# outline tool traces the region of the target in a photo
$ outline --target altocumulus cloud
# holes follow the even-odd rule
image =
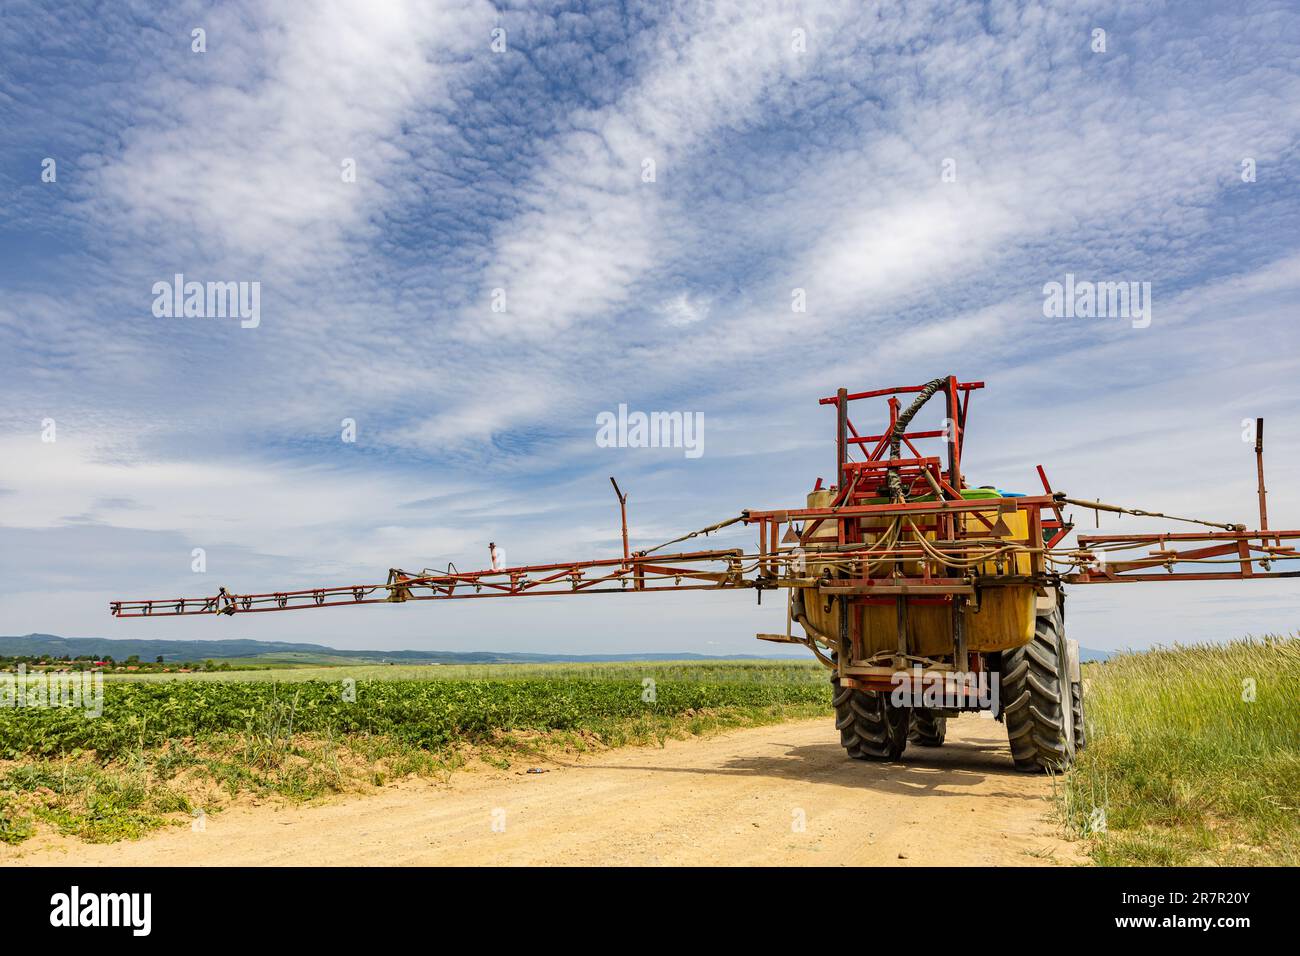
[[[376,578],[390,566],[482,565],[488,539],[504,543],[514,563],[619,549],[608,472],[631,491],[633,538],[653,543],[753,506],[793,504],[827,467],[829,421],[814,400],[838,386],[893,384],[950,372],[985,380],[966,457],[981,481],[1026,489],[1038,460],[1071,492],[1248,520],[1251,476],[1238,435],[1240,418],[1269,415],[1273,485],[1296,485],[1295,398],[1269,383],[1294,381],[1300,342],[1287,312],[1300,286],[1300,203],[1293,162],[1300,123],[1300,89],[1286,3],[1134,11],[1118,3],[647,4],[498,10],[486,2],[373,4],[225,4],[61,17],[21,4],[0,26],[0,175],[10,200],[0,212],[0,442],[6,462],[0,533],[23,557],[0,584],[0,630],[133,636],[139,629],[105,616],[107,598]],[[772,622],[735,595],[688,596],[647,604],[387,608],[330,615],[271,615],[239,636],[514,649],[648,649],[744,651]],[[1079,595],[1078,637],[1097,647],[1236,634],[1230,612],[1169,624],[1156,593],[1111,616],[1112,596]],[[710,441],[698,460],[596,446],[593,416],[621,405],[704,414]],[[1065,275],[1152,282],[1153,325],[1045,320],[1041,288]],[[202,281],[260,281],[260,326],[154,318],[151,286],[179,272]],[[1264,601],[1254,631],[1292,627]],[[1269,509],[1278,526],[1300,520],[1282,493]],[[212,621],[173,624],[173,636],[216,634]],[[208,575],[189,572],[192,548],[207,550]],[[40,442],[43,419],[58,421],[58,442]],[[57,182],[39,181],[44,158],[57,160]],[[191,52],[193,27],[205,28],[207,52]],[[1106,53],[1091,49],[1096,27],[1107,29]],[[340,440],[343,419],[356,422],[356,442]]]

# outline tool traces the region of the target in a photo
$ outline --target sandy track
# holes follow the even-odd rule
[[[873,764],[846,759],[830,720],[801,721],[667,744],[664,748],[631,748],[540,764],[548,772],[528,775],[522,770],[457,773],[448,784],[407,780],[376,793],[305,808],[237,807],[209,817],[202,833],[180,826],[128,844],[88,845],[67,839],[38,839],[0,853],[3,863],[78,865],[720,864],[729,865],[1034,865],[1078,862],[1079,856],[1048,821],[1050,782],[1013,771],[1002,725],[970,715],[950,724],[948,742],[939,751],[912,747],[899,764]],[[504,833],[492,829],[504,817]]]

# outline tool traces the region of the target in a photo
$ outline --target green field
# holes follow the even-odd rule
[[[826,670],[810,658],[806,660],[747,660],[496,664],[354,664],[314,666],[282,661],[279,669],[223,672],[105,674],[106,681],[146,682],[288,682],[315,681],[336,682],[344,679],[394,681],[445,681],[518,680],[544,678],[557,680],[641,682],[645,677],[696,682],[786,683],[803,681],[826,683]]]
[[[1061,780],[1061,804],[1069,832],[1087,839],[1094,861],[1103,865],[1300,865],[1300,639],[1274,638],[1213,646],[1184,647],[1117,656],[1105,664],[1085,667],[1088,745],[1074,769]]]
[[[450,665],[355,665],[215,673],[108,675],[104,680],[104,715],[91,720],[71,709],[0,708],[0,841],[18,843],[45,827],[95,841],[117,840],[215,811],[248,794],[307,800],[379,784],[412,774],[439,777],[476,762],[503,767],[536,761],[559,751],[579,751],[830,714],[826,672],[813,661]],[[1074,769],[1053,781],[1063,828],[1083,842],[1096,864],[1297,864],[1300,850],[1300,640],[1289,638],[1128,654],[1086,667],[1088,744]]]
[[[0,708],[0,841],[21,842],[43,825],[96,842],[136,836],[169,822],[185,822],[189,814],[214,812],[242,793],[272,793],[295,800],[311,799],[408,775],[442,775],[475,759],[501,766],[559,749],[573,750],[651,742],[728,727],[756,725],[830,713],[829,683],[815,662],[742,661],[584,664],[336,667],[235,673],[114,675],[103,680],[103,715],[94,719],[73,708]]]

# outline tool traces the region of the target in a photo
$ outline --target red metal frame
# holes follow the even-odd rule
[[[1129,581],[1147,582],[1177,580],[1192,581],[1300,577],[1300,572],[1273,572],[1267,568],[1273,561],[1294,559],[1298,556],[1295,546],[1282,546],[1280,541],[1300,539],[1299,530],[1265,531],[1107,535],[1079,535],[1077,540],[1082,549],[1117,547],[1121,550],[1152,548],[1145,556],[1109,561],[1062,576],[1064,581],[1075,584],[1118,583]],[[1233,571],[1197,572],[1178,569],[1181,565],[1209,561],[1235,566]],[[1172,542],[1181,546],[1198,544],[1203,546],[1188,549],[1168,547]],[[1165,568],[1164,573],[1155,574],[1141,573],[1156,567]],[[1219,561],[1227,556],[1235,556],[1235,560]],[[1256,570],[1255,564],[1262,564],[1266,570]]]
[[[732,549],[669,554],[650,558],[642,556],[523,566],[512,568],[431,575],[391,569],[387,584],[354,585],[249,594],[231,594],[223,588],[213,597],[114,601],[109,605],[115,617],[140,617],[248,613],[412,601],[605,593],[714,589],[740,586],[737,565],[742,552]],[[656,585],[646,580],[673,578],[673,585]],[[708,583],[681,584],[684,579]]]
[[[1300,557],[1284,540],[1300,539],[1300,531],[1267,530],[1260,422],[1256,444],[1261,529],[1180,534],[1079,535],[1077,549],[1059,549],[1073,527],[1063,513],[1064,495],[1054,492],[1041,465],[1036,468],[1043,495],[965,499],[962,460],[971,393],[985,385],[949,376],[940,383],[850,393],[846,388],[819,401],[836,409],[836,482],[829,507],[746,511],[736,520],[758,527],[759,549],[752,555],[733,548],[654,555],[629,551],[625,494],[611,477],[621,511],[622,557],[439,574],[391,569],[386,583],[233,595],[223,587],[212,597],[111,601],[110,610],[118,618],[247,613],[423,600],[751,588],[810,587],[853,605],[896,604],[903,623],[909,605],[957,604],[972,598],[978,588],[1030,584],[1041,586],[1149,581],[1300,577],[1300,572],[1273,572],[1271,563]],[[794,555],[811,547],[818,530],[828,521],[835,523],[838,559],[887,565],[886,573],[814,582],[800,576]],[[933,388],[943,395],[948,428],[904,430],[898,437],[899,454],[890,455],[891,437],[900,419],[901,397]],[[886,398],[888,426],[879,434],[861,434],[849,414],[852,403]],[[898,538],[884,548],[867,540],[862,518],[899,520]],[[981,573],[974,566],[999,561],[1008,550],[1028,557],[1029,573]],[[1027,530],[1023,537],[1012,537],[1003,517],[1024,512]],[[1140,556],[1098,561],[1098,554],[1152,548]],[[1187,571],[1197,562],[1222,562],[1233,570]],[[895,472],[905,493],[893,500],[888,478]],[[941,441],[943,454],[924,454],[922,443]],[[971,567],[961,576],[948,569],[960,564],[959,558]],[[846,637],[861,650],[851,625]],[[1062,562],[1073,568],[1063,574],[1053,566]],[[967,515],[974,515],[979,526],[968,527]]]
[[[900,438],[912,455],[894,459],[886,458],[892,432],[898,422],[900,405],[897,395],[920,393],[926,386],[907,386],[852,393],[842,388],[833,396],[820,399],[818,404],[834,406],[837,411],[837,467],[838,484],[848,503],[874,497],[886,497],[882,487],[885,473],[895,468],[905,486],[912,487],[925,478],[925,487],[932,489],[931,478],[949,497],[960,498],[959,490],[962,486],[961,455],[964,442],[966,417],[971,391],[985,387],[983,382],[960,383],[954,376],[948,376],[944,387],[946,419],[951,425],[947,430],[906,430]],[[889,411],[888,426],[882,434],[860,435],[848,414],[852,402],[887,396]],[[914,441],[946,437],[947,469],[942,471],[938,457],[922,456]],[[850,453],[854,447],[865,451],[865,459],[853,462]]]

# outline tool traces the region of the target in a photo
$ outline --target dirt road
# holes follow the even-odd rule
[[[0,853],[3,864],[119,865],[682,864],[769,865],[1036,865],[1078,862],[1078,853],[1048,822],[1050,782],[1012,770],[1003,727],[970,715],[950,724],[948,742],[939,750],[910,749],[901,764],[867,764],[845,758],[830,720],[802,721],[667,744],[664,748],[630,748],[543,764],[546,773],[528,774],[523,770],[456,773],[447,784],[408,780],[372,794],[300,808],[237,807],[209,817],[202,832],[179,826],[134,842],[105,845],[35,839]]]

